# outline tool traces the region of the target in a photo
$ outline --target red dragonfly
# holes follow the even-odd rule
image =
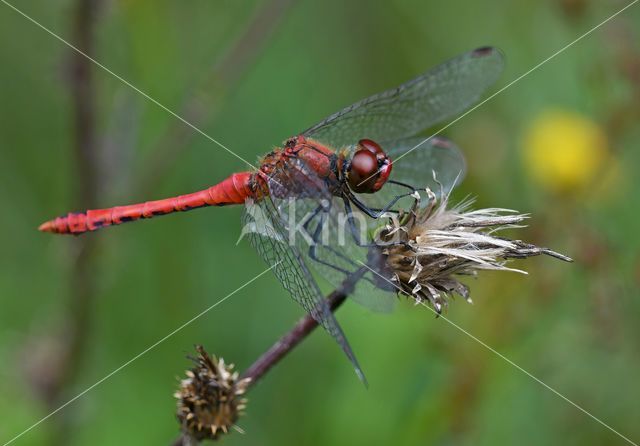
[[[442,137],[424,138],[415,136],[421,131],[459,114],[478,100],[486,89],[497,80],[504,66],[502,53],[493,47],[483,47],[458,56],[397,87],[362,100],[334,114],[285,142],[283,146],[267,154],[255,171],[235,173],[217,184],[198,192],[144,203],[71,213],[43,223],[38,230],[52,233],[77,235],[111,225],[209,206],[221,206],[247,203],[243,221],[251,242],[293,298],[335,338],[353,364],[359,377],[366,380],[343,332],[326,303],[312,271],[318,272],[335,286],[356,271],[360,272],[354,299],[370,307],[385,307],[395,299],[372,273],[358,268],[363,262],[375,266],[365,240],[356,233],[353,215],[363,215],[372,223],[418,189],[433,185],[432,172],[436,172],[439,185],[450,190],[465,172],[464,157],[455,145]],[[292,221],[299,222],[307,237],[291,237]],[[349,233],[346,237],[338,232],[341,218]]]

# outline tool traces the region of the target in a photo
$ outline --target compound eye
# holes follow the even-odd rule
[[[358,146],[362,149],[365,149],[377,155],[379,154],[383,154],[384,156],[384,152],[382,149],[379,144],[378,145],[375,141],[368,139],[362,139],[358,142]]]
[[[352,158],[348,178],[349,185],[354,192],[361,193],[369,193],[374,191],[376,182],[378,178],[378,162],[376,154],[367,148],[361,148],[355,152]]]

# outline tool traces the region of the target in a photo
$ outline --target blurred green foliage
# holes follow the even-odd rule
[[[530,276],[487,273],[471,283],[475,306],[457,300],[447,317],[633,440],[640,439],[637,406],[640,396],[637,374],[640,367],[638,221],[639,104],[640,88],[639,6],[632,9],[575,45],[445,132],[461,145],[469,159],[469,174],[456,196],[477,195],[477,205],[512,208],[532,214],[530,228],[511,234],[570,254],[578,261],[570,266],[544,257],[519,264]],[[228,445],[255,444],[624,444],[623,440],[427,310],[404,302],[393,315],[379,315],[348,303],[338,316],[370,380],[370,389],[364,389],[333,340],[317,332],[251,391],[248,414],[239,421],[247,435],[232,434],[224,440]],[[401,82],[450,57],[477,46],[492,44],[506,51],[508,65],[500,85],[506,84],[622,7],[619,1],[398,0],[389,2],[304,0],[296,4],[233,85],[217,84],[202,129],[250,161],[317,120],[355,100]],[[5,213],[0,222],[0,441],[6,441],[49,413],[32,382],[45,380],[55,367],[78,239],[43,235],[34,230],[41,221],[78,206],[68,74],[69,48],[0,3],[0,202]],[[220,207],[96,232],[98,257],[90,272],[97,288],[87,351],[74,384],[64,392],[71,398],[266,268],[245,241],[236,247],[241,209]],[[16,441],[15,445],[48,444],[50,431],[62,415],[72,422],[67,444],[169,444],[177,432],[172,393],[196,342],[244,369],[294,323],[300,312],[270,274],[253,283]],[[247,25],[262,3],[254,1],[116,1],[104,3],[99,15],[95,59],[175,111]],[[143,195],[137,180],[148,173],[150,151],[176,119],[97,67],[98,128],[104,141],[105,176],[97,181],[103,206],[174,195],[204,187],[245,166],[199,134],[190,139],[169,171],[161,173],[150,196]],[[523,137],[536,117],[558,107],[595,122],[607,138],[608,162],[616,164],[613,180],[605,182],[608,163],[583,182],[579,190],[553,191],[533,179],[522,155]],[[39,2],[15,2],[27,14],[68,39],[74,1]]]

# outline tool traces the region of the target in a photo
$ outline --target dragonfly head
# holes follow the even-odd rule
[[[392,169],[392,162],[377,142],[367,139],[363,139],[358,142],[357,148],[348,167],[347,174],[348,183],[351,189],[357,193],[374,193],[381,189],[389,177]]]

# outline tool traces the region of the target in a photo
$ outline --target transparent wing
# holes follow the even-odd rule
[[[313,220],[319,213],[311,214],[321,206],[325,206],[332,198],[323,181],[316,176],[309,173],[301,162],[291,161],[277,169],[268,180],[269,195],[256,203],[247,203],[243,224],[243,232],[248,233],[251,243],[268,265],[273,265],[276,276],[294,300],[300,304],[339,344],[353,365],[360,379],[366,383],[366,379],[350,346],[341,328],[329,308],[311,272],[316,260],[309,259],[309,249],[311,242],[306,238],[303,226],[307,217],[313,225]],[[330,283],[337,288],[354,270],[352,269]]]
[[[374,220],[354,208],[347,209],[342,198],[334,197],[328,207],[324,208],[319,215],[309,221],[308,229],[311,234],[320,234],[320,240],[313,248],[313,254],[307,246],[306,254],[313,269],[333,285],[341,283],[348,276],[363,270],[360,278],[349,296],[351,300],[375,312],[389,313],[393,311],[397,302],[395,290],[385,282],[380,280],[380,274],[389,277],[385,272],[386,260],[381,254],[381,250],[372,248],[371,232],[379,225],[383,224],[383,220]]]
[[[288,213],[292,221],[305,222],[301,227],[304,231],[304,235],[296,234],[295,243],[312,270],[320,275],[333,287],[337,287],[348,277],[355,274],[366,265],[377,270],[378,264],[371,261],[372,253],[366,245],[371,243],[371,230],[382,222],[370,218],[351,206],[348,208],[343,199],[339,197],[327,196],[319,200],[307,198],[299,199],[292,203]],[[380,287],[377,275],[365,267],[364,272],[349,295],[349,299],[373,311],[388,313],[394,309],[396,304],[395,292],[389,293],[388,287]]]
[[[483,47],[458,56],[395,88],[372,96],[343,109],[303,132],[305,136],[311,137],[338,148],[351,144],[363,138],[369,138],[377,141],[392,140],[409,137],[444,120],[456,116],[478,100],[484,91],[497,80],[503,69],[504,61],[502,53],[497,48]]]
[[[287,164],[287,168],[272,176],[270,188],[272,201],[279,212],[284,225],[289,231],[289,242],[296,246],[302,257],[311,270],[321,276],[335,288],[341,285],[344,280],[356,274],[366,264],[375,269],[384,264],[378,261],[373,262],[373,254],[365,244],[371,241],[370,228],[380,223],[356,211],[351,217],[342,198],[333,196],[322,179],[299,159],[291,159]],[[389,291],[388,287],[379,285],[379,276],[364,267],[364,273],[360,275],[353,291],[348,294],[350,299],[374,311],[381,312],[391,312],[396,304],[395,293]]]
[[[415,137],[380,143],[393,163],[390,179],[406,183],[418,187],[428,186],[433,189],[441,186],[448,192],[462,181],[466,173],[466,164],[464,156],[455,143],[445,137],[435,136],[430,138]],[[434,172],[436,177],[434,181]]]
[[[382,312],[390,312],[396,304],[395,294],[379,284],[378,275],[363,267],[365,263],[376,269],[385,264],[374,257],[367,246],[360,245],[371,239],[368,225],[380,223],[359,213],[351,217],[347,214],[344,201],[339,197],[334,197],[327,188],[325,182],[306,166],[302,161],[293,159],[287,162],[286,168],[280,169],[269,180],[270,201],[273,209],[272,218],[278,221],[278,225],[285,234],[278,237],[270,237],[293,248],[308,272],[314,272],[323,277],[332,287],[337,288],[348,278],[360,273],[353,291],[348,294],[350,299],[372,310]],[[302,305],[308,309],[314,303]],[[265,234],[266,230],[256,231]]]
[[[353,365],[359,378],[366,384],[366,379],[352,350],[343,332],[327,304],[322,294],[296,246],[289,246],[288,241],[288,233],[282,223],[279,212],[270,198],[265,198],[257,204],[248,203],[248,209],[243,218],[244,225],[254,226],[255,230],[248,231],[248,236],[251,243],[266,263],[274,266],[275,275],[294,300],[300,304],[339,344]]]

